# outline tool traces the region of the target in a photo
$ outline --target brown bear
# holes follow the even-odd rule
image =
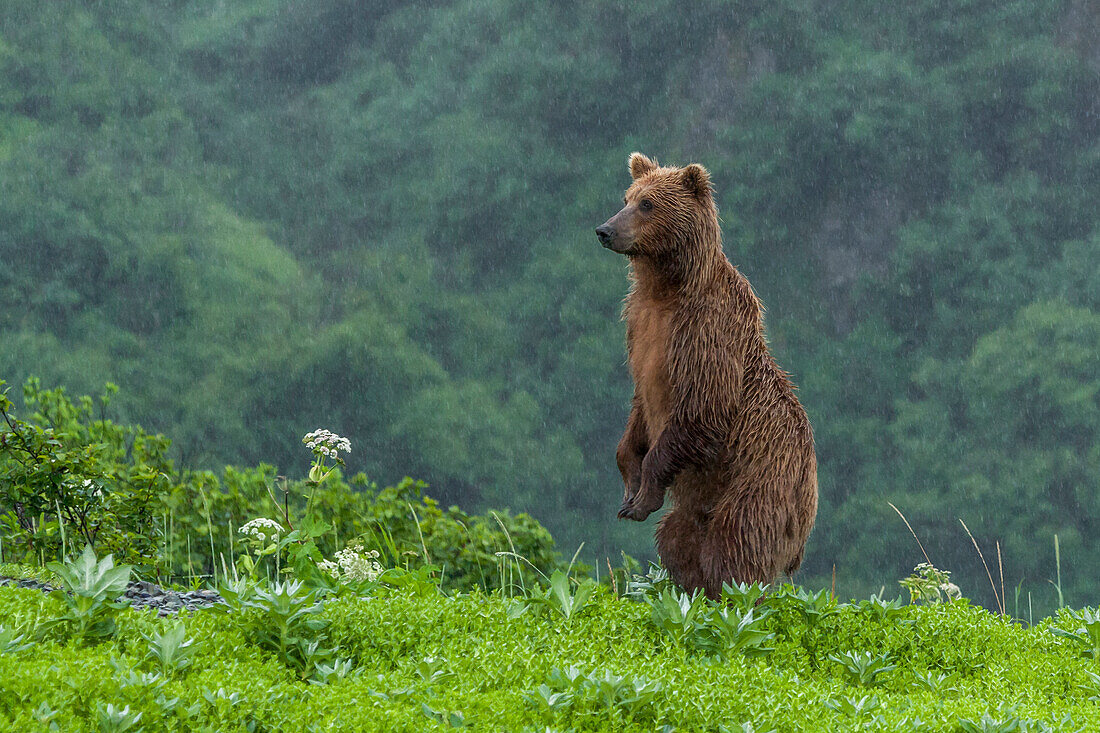
[[[673,508],[660,520],[656,533],[657,550],[675,583],[688,590],[702,589],[712,598],[720,596],[723,583],[769,581],[798,569],[817,510],[817,469],[811,426],[789,379],[770,356],[763,328],[763,309],[749,282],[725,257],[709,173],[702,166],[662,167],[638,152],[628,159],[633,182],[626,193],[622,210],[595,230],[602,245],[629,258],[632,284],[624,306],[629,362],[635,386],[632,408],[616,456],[626,489],[618,517],[641,521],[663,506],[666,489],[671,493]]]

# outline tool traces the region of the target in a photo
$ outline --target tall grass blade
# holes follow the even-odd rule
[[[419,520],[417,515],[410,502],[406,502],[417,528],[419,537],[420,539],[425,561],[428,564],[432,564],[430,556],[428,552]]]
[[[208,529],[208,533],[211,553],[210,559],[211,567],[214,577],[214,585],[218,586],[217,569],[217,554],[215,550],[214,535],[212,527],[211,514],[205,492],[201,484],[197,487],[203,500],[204,512]]]
[[[579,554],[584,547],[585,543],[582,541],[573,555],[566,571],[566,575],[570,575]]]
[[[934,565],[929,558],[922,544],[911,526],[905,517],[897,507],[892,502],[886,502],[902,519],[916,541],[926,561],[930,565]]]
[[[1003,605],[1006,601],[1006,597],[1004,587],[1003,565],[1000,545],[998,540],[996,543],[1001,591],[1002,605],[1002,616],[1003,614]]]
[[[520,558],[526,561],[526,558],[522,558],[517,552],[514,543],[506,526],[495,511],[490,512],[504,533],[511,549],[510,557]],[[524,597],[528,597],[525,581],[525,577],[522,570],[522,566],[517,561],[516,566],[519,573],[520,583],[520,587],[523,593]],[[497,557],[503,554],[498,552]]]
[[[1065,607],[1064,598],[1062,589],[1060,569],[1060,548],[1058,535],[1054,534],[1054,543],[1056,567],[1056,582],[1051,584],[1055,586],[1058,598],[1058,606],[1059,610]]]
[[[1005,614],[1003,602],[998,594],[997,587],[992,578],[990,571],[978,544],[970,531],[964,521],[960,517],[960,522],[971,540],[980,558],[985,569],[994,594],[997,607],[1002,616]]]
[[[57,510],[58,523],[61,537],[61,560],[64,561],[68,554],[67,551],[67,540],[64,520],[62,514],[59,500],[55,499]]]

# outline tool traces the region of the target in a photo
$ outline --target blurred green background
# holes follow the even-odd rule
[[[619,312],[626,285],[626,261],[600,248],[591,230],[619,208],[629,152],[640,150],[667,163],[702,162],[716,182],[727,253],[762,296],[773,353],[797,383],[816,431],[822,503],[799,582],[836,584],[841,595],[889,590],[923,557],[888,501],[903,510],[932,557],[973,599],[991,596],[985,572],[958,520],[965,519],[997,575],[995,542],[1001,542],[1005,584],[1051,604],[1055,533],[1060,537],[1066,601],[1094,605],[1100,593],[1095,552],[1100,532],[1100,11],[1086,0],[983,0],[703,2],[361,2],[332,0],[38,2],[7,0],[0,7],[0,377],[15,385],[31,374],[80,394],[117,382],[116,417],[171,436],[177,463],[198,469],[269,461],[293,476],[309,468],[300,436],[320,426],[351,438],[350,469],[391,484],[407,474],[429,481],[431,495],[473,511],[496,506],[529,512],[551,529],[568,556],[582,540],[589,563],[621,551],[652,558],[652,527],[615,521],[622,488],[613,457],[631,392]]]

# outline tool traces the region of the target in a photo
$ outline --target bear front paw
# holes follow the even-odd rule
[[[635,521],[639,521],[635,515],[635,510],[632,504],[625,501],[618,512],[617,517],[619,519],[630,519]]]
[[[639,497],[635,497],[635,501],[624,501],[624,502],[617,515],[619,519],[627,519],[639,522],[645,521],[653,512],[660,508],[660,503],[653,507],[652,503],[647,504],[642,502],[636,501]]]

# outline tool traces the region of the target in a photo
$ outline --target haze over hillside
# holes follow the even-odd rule
[[[1049,596],[1054,534],[1060,535],[1064,580],[1073,603],[1095,603],[1100,591],[1092,550],[1100,539],[1100,45],[1100,13],[1085,0],[981,2],[871,2],[533,3],[511,1],[396,3],[325,1],[45,3],[11,0],[0,7],[0,377],[17,386],[30,374],[80,393],[119,383],[118,416],[171,436],[185,465],[271,462],[290,474],[306,469],[300,436],[320,426],[351,438],[350,468],[385,483],[410,475],[430,481],[432,494],[471,509],[505,505],[543,520],[569,554],[583,540],[589,558],[651,552],[652,528],[615,522],[622,487],[613,457],[631,395],[619,311],[627,280],[624,260],[601,249],[591,231],[618,208],[633,149],[670,163],[703,162],[715,180],[727,251],[765,301],[771,348],[799,386],[817,437],[822,500],[801,580],[836,578],[841,592],[866,593],[894,583],[923,558],[887,501],[904,510],[937,565],[952,570],[969,597],[980,597],[988,583],[957,518],[963,518],[987,551],[1001,541],[1007,584]]]

